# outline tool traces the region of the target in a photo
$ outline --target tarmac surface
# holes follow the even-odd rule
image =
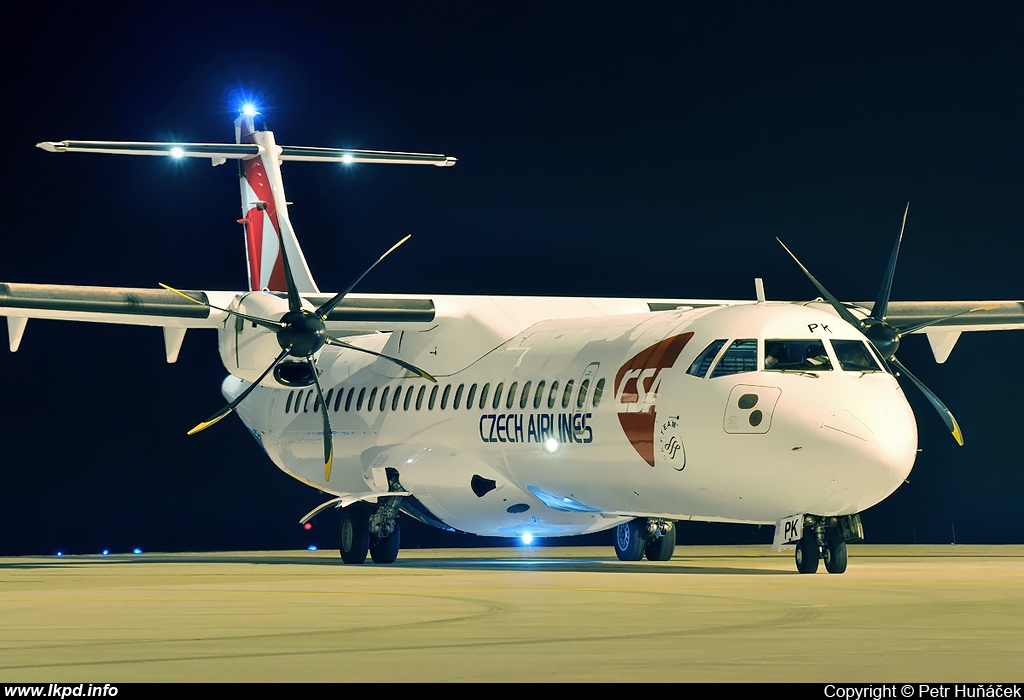
[[[791,553],[773,554],[767,546],[678,547],[671,562],[621,563],[609,548],[533,548],[402,551],[396,565],[343,566],[336,552],[264,552],[0,558],[0,682],[143,682],[147,681],[350,682],[478,681],[1017,682],[1024,680],[1024,546],[852,546],[846,574],[797,575]]]

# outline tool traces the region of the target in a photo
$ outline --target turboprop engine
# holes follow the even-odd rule
[[[278,388],[285,387],[308,386],[314,382],[310,366],[304,359],[285,360],[276,365],[274,371],[260,379],[283,351],[278,331],[247,320],[244,316],[279,321],[290,311],[288,298],[264,291],[248,293],[240,297],[229,308],[241,315],[229,315],[219,333],[219,348],[223,365],[232,375],[250,382],[258,382],[264,386]],[[316,311],[309,302],[302,300],[302,308],[311,312]],[[321,352],[318,348],[312,355],[316,360]]]

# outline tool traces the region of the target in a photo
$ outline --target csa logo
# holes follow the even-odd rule
[[[659,422],[658,439],[660,462],[668,465],[677,471],[682,471],[685,467],[685,450],[679,432],[679,416],[671,416],[664,420]]]
[[[693,334],[689,332],[662,340],[639,353],[620,367],[615,378],[615,396],[618,406],[618,418],[627,438],[642,458],[651,466],[655,466],[656,401],[661,382],[661,370],[672,366]],[[679,471],[685,466],[685,452],[678,434],[678,415],[674,425],[667,425],[671,420],[666,420],[659,431],[659,448],[662,452],[662,458]]]

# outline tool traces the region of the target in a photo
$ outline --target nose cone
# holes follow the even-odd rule
[[[834,455],[833,477],[836,490],[820,507],[823,515],[859,512],[876,504],[894,492],[905,480],[913,467],[917,449],[917,428],[914,415],[900,387],[891,375],[878,373],[841,377],[851,385],[823,413],[823,419],[815,431],[829,453]]]

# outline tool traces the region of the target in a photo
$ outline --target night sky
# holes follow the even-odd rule
[[[0,280],[14,282],[242,290],[247,282],[235,167],[193,161],[43,153],[34,143],[62,139],[228,141],[242,96],[254,97],[281,144],[441,152],[460,158],[452,169],[293,163],[283,166],[291,216],[316,281],[326,292],[342,287],[401,236],[414,237],[361,284],[361,292],[753,298],[753,277],[763,276],[769,298],[805,300],[818,294],[773,238],[780,236],[830,290],[845,300],[873,300],[907,200],[911,208],[893,299],[1024,299],[1021,270],[1024,11],[1014,4],[713,2],[415,3],[232,3],[219,11],[181,1],[130,9],[15,2],[4,6],[3,233]],[[223,404],[215,332],[189,331],[177,365],[165,364],[160,329],[30,321],[19,353],[0,358],[3,393],[0,554],[112,551],[335,547],[336,515],[320,516],[307,534],[296,521],[324,498],[274,468],[235,417],[191,438],[184,432]],[[1021,438],[1024,413],[1024,334],[1016,331],[963,336],[946,364],[935,365],[923,336],[906,340],[899,357],[952,409],[967,443],[959,449],[920,394],[906,387],[919,421],[921,452],[908,485],[863,515],[868,543],[950,542],[1023,543]],[[771,528],[683,524],[679,542],[770,542]],[[407,546],[466,544],[472,540],[409,526],[402,531]]]

